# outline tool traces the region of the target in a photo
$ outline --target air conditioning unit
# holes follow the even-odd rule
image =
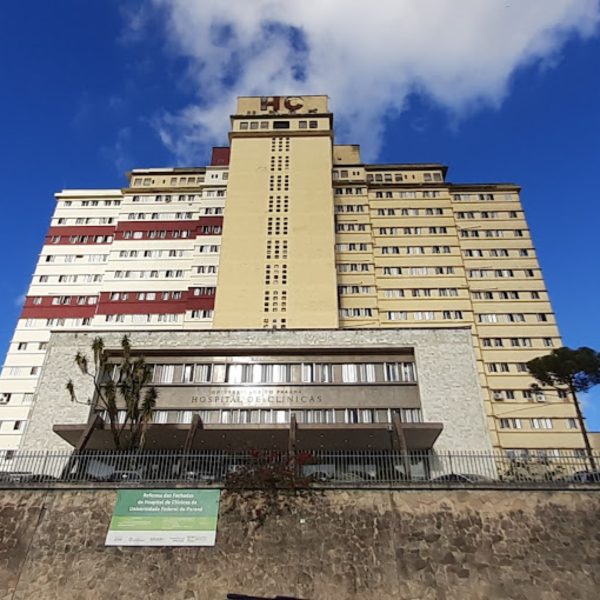
[[[493,399],[498,401],[499,400],[503,400],[503,396],[502,392],[496,391],[494,392],[493,393]]]

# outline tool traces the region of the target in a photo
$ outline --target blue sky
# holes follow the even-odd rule
[[[385,23],[410,24],[423,16],[403,2],[381,2],[388,10],[377,29],[353,16],[354,1],[345,2],[350,14],[339,28],[364,30],[362,43],[356,35],[351,47],[327,25],[326,11],[335,9],[335,0],[322,0],[323,14],[293,9],[269,17],[283,26],[264,25],[265,0],[256,0],[255,11],[233,18],[222,9],[235,3],[165,0],[146,2],[42,0],[5,3],[0,24],[0,55],[3,91],[0,97],[0,169],[3,174],[5,226],[0,239],[5,292],[0,299],[0,351],[6,351],[54,204],[53,193],[63,188],[120,187],[125,183],[123,172],[132,167],[206,163],[210,144],[227,142],[224,136],[232,98],[239,93],[282,93],[294,91],[330,94],[344,141],[363,144],[371,159],[383,162],[439,161],[449,165],[451,182],[513,181],[523,185],[522,199],[565,343],[570,346],[588,345],[600,349],[598,241],[600,218],[597,178],[600,167],[600,41],[596,0],[537,0],[518,4],[489,2],[490,8],[458,15],[465,29],[445,34],[439,25],[448,19],[442,9],[417,36],[385,36],[380,32]],[[600,389],[585,401],[590,426],[600,431]],[[423,0],[422,7],[441,9],[447,0]],[[422,45],[424,36],[437,44]]]

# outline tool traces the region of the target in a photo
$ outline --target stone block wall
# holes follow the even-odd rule
[[[264,497],[256,495],[245,498],[227,494],[222,498],[216,546],[203,548],[162,548],[104,547],[104,542],[116,497],[115,490],[0,490],[0,600],[93,600],[118,599],[221,600],[230,592],[261,596],[283,595],[312,600],[598,600],[600,587],[600,492],[496,491],[329,491],[306,498],[281,497],[277,503],[264,505]],[[256,517],[259,506],[265,519]]]

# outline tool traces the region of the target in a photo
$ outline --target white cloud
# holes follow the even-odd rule
[[[499,106],[508,91],[511,75],[521,66],[537,62],[548,64],[556,59],[566,40],[573,35],[588,36],[594,34],[600,18],[599,0],[371,0],[305,0],[297,3],[284,0],[150,0],[145,9],[159,15],[171,52],[188,60],[189,87],[197,92],[197,102],[173,114],[163,114],[156,122],[161,138],[180,160],[190,160],[209,144],[223,143],[237,95],[276,95],[310,93],[328,93],[337,120],[338,132],[345,142],[360,143],[367,158],[376,156],[381,140],[385,115],[401,113],[411,92],[424,94],[459,117],[482,105]],[[139,34],[140,18],[138,14],[131,27]]]

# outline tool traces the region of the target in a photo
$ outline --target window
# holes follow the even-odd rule
[[[463,318],[462,311],[443,311],[443,319],[446,320],[460,320]]]
[[[403,320],[407,320],[407,312],[403,311],[388,311],[387,314],[388,319],[392,321]]]
[[[481,323],[497,323],[498,321],[498,317],[495,313],[491,313],[489,314],[479,314],[478,317],[478,321]]]
[[[206,309],[208,310],[193,310],[191,313],[191,317],[194,318],[212,318],[214,310]]]
[[[435,320],[435,313],[431,311],[417,311],[419,312],[414,312],[413,315],[414,320]]]
[[[273,124],[273,129],[289,129],[290,127],[290,122],[288,121],[274,121]]]
[[[23,425],[23,421],[19,420],[16,420],[13,425],[13,429],[14,431],[18,431],[22,430]]]
[[[553,422],[551,418],[532,418],[531,421],[531,425],[533,429],[553,429]]]
[[[511,338],[511,346],[514,347],[532,347],[532,342],[531,338]]]
[[[373,308],[345,308],[340,310],[340,315],[342,318],[365,317],[373,317]]]
[[[169,364],[158,364],[154,366],[153,373],[153,377],[152,379],[153,383],[173,383],[174,379],[175,369],[175,365]]]
[[[410,362],[404,362],[402,363],[384,363],[384,380],[387,382],[416,382],[416,373],[414,363]]]
[[[522,429],[522,424],[521,419],[517,418],[500,418],[500,429]]]

